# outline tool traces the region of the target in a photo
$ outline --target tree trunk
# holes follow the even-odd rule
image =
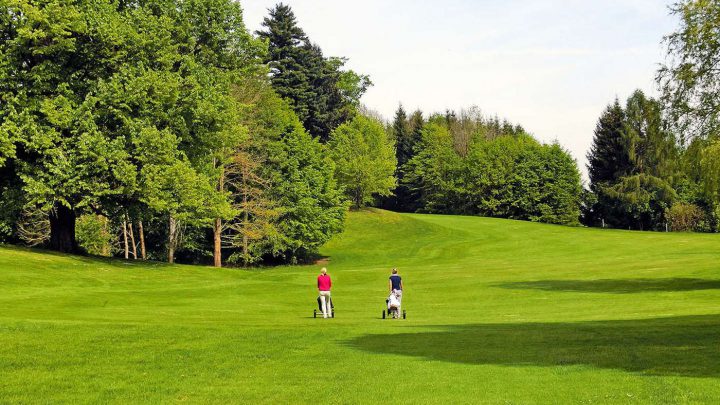
[[[249,190],[246,189],[249,187],[244,187],[243,194],[243,255],[244,265],[246,268],[249,264],[249,254],[248,231],[249,225],[248,202],[248,196]]]
[[[168,263],[174,263],[174,256],[175,254],[176,242],[177,224],[175,219],[171,215],[169,218],[169,226],[168,249]]]
[[[214,266],[220,268],[218,267],[222,267],[222,242],[221,238],[222,234],[222,221],[220,218],[216,218],[214,224],[214,253],[213,251],[214,259]]]
[[[214,222],[214,226],[213,230],[214,234],[214,249],[213,253],[214,261],[214,266],[219,268],[222,267],[222,218],[216,218]],[[224,191],[224,187],[225,175],[224,168],[221,168],[221,170],[219,178],[218,189],[221,193]]]
[[[127,222],[124,216],[123,223],[123,230],[124,250],[124,257],[127,261],[129,258],[129,247],[128,243],[127,226]]]
[[[140,243],[141,256],[142,260],[147,260],[145,243],[144,230],[142,221],[138,221],[138,227]]]
[[[132,249],[132,253],[134,260],[137,260],[137,249],[134,234],[133,228],[133,224],[132,220],[128,220],[128,226],[131,245]]]
[[[50,248],[53,250],[66,253],[74,253],[78,251],[78,247],[75,233],[76,215],[73,210],[61,204],[57,204],[49,216],[50,224]]]
[[[109,219],[105,216],[99,216],[100,219],[102,223],[102,230],[103,236],[108,236],[110,232],[109,227]],[[111,255],[111,247],[109,243],[105,242],[102,247],[101,254],[106,257],[112,256]]]

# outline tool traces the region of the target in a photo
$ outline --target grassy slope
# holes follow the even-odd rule
[[[38,253],[12,248],[0,248],[0,402],[174,402],[232,402],[305,403],[317,402],[556,403],[717,403],[720,399],[720,307],[719,240],[713,235],[641,233],[568,228],[483,218],[411,215],[377,211],[351,214],[347,232],[326,247],[338,315],[334,320],[313,319],[315,267],[293,267],[248,271],[103,261]],[[406,285],[404,303],[410,317],[406,321],[380,320],[389,267],[399,266]]]

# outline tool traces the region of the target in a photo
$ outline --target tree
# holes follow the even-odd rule
[[[595,204],[588,208],[584,218],[589,225],[595,225],[600,222],[614,227],[651,230],[664,228],[664,214],[678,197],[673,187],[677,181],[677,170],[678,152],[676,139],[663,120],[661,106],[658,101],[647,97],[638,89],[628,99],[624,110],[617,101],[605,110],[598,123],[592,148],[588,156],[589,163],[588,168],[591,181],[590,190],[596,194]]]
[[[458,184],[465,175],[462,173],[464,165],[459,155],[455,152],[451,135],[443,117],[434,116],[423,128],[421,141],[417,144],[414,157],[403,166],[404,182],[411,187],[411,191],[419,197],[419,210],[432,213],[459,213],[461,204],[458,199]]]
[[[714,139],[702,150],[700,158],[701,183],[706,197],[710,202],[712,206],[712,213],[716,218],[720,216],[720,141]]]
[[[667,46],[667,61],[658,72],[657,79],[663,93],[662,99],[669,113],[670,120],[685,138],[717,136],[720,129],[720,14],[720,3],[714,0],[682,0],[675,3],[670,10],[680,18],[680,26],[677,31],[669,35],[665,39]]]
[[[247,150],[256,162],[261,162],[254,174],[258,179],[250,179],[249,188],[257,190],[249,193],[233,192],[235,201],[247,195],[259,211],[249,211],[251,230],[261,228],[265,235],[260,239],[251,239],[248,253],[252,261],[263,259],[294,261],[302,260],[317,253],[317,249],[342,230],[347,206],[333,175],[334,165],[325,147],[307,133],[288,103],[261,82],[247,89],[253,96],[243,95],[243,99],[253,101],[242,106],[243,123],[249,128],[250,144]],[[238,260],[245,261],[241,255],[234,255]]]
[[[398,167],[400,167],[406,163],[412,156],[412,147],[411,130],[409,124],[407,115],[401,104],[397,109],[392,126],[392,136],[395,142],[395,154]]]
[[[397,161],[395,155],[394,146],[380,123],[372,119],[359,115],[351,121],[338,127],[333,133],[329,143],[330,153],[336,165],[335,173],[340,185],[344,187],[355,208],[360,208],[373,201],[374,196],[389,196],[396,184],[394,174]]]
[[[621,178],[617,183],[604,187],[600,192],[611,203],[614,215],[609,218],[611,225],[618,227],[625,227],[642,230],[664,229],[664,216],[667,209],[671,207],[676,199],[676,192],[666,181],[651,175],[640,173]]]
[[[232,158],[231,162],[225,166],[220,181],[221,188],[229,193],[233,202],[232,206],[236,214],[225,221],[219,218],[215,219],[214,232],[214,260],[216,268],[222,266],[222,248],[230,249],[233,253],[229,255],[229,261],[235,263],[240,262],[245,266],[255,263],[261,259],[264,252],[262,248],[264,241],[277,235],[277,230],[273,221],[280,213],[274,208],[274,202],[267,197],[269,183],[260,176],[261,162],[257,156],[251,152],[249,145],[237,151]]]
[[[550,145],[530,145],[521,154],[513,170],[515,174],[512,179],[511,188],[518,191],[512,204],[514,212],[511,217],[539,222],[568,225],[579,225],[580,209],[580,202],[582,190],[580,173],[577,164],[568,151],[564,150],[559,144],[555,143]]]
[[[300,120],[304,122],[310,116],[310,104],[315,97],[308,74],[309,73],[303,63],[307,63],[308,55],[305,46],[309,41],[304,31],[299,27],[295,16],[290,7],[281,3],[269,10],[269,16],[265,18],[262,25],[266,30],[257,32],[258,37],[267,42],[268,50],[266,61],[270,69],[273,87],[280,96],[287,99]]]
[[[167,216],[170,227],[176,229],[178,219],[204,221],[229,213],[226,198],[215,189],[217,170],[212,163],[240,140],[229,87],[236,79],[260,66],[261,45],[245,31],[239,4],[224,0],[188,0],[177,2],[129,3],[82,2],[77,4],[58,1],[42,2],[23,0],[3,4],[2,8],[4,41],[0,45],[4,68],[12,71],[12,75],[0,75],[0,97],[8,102],[1,105],[0,139],[14,139],[12,151],[2,154],[14,158],[28,206],[35,206],[50,213],[51,247],[61,251],[76,251],[75,220],[82,213],[123,215],[128,209],[141,205],[157,214]]]
[[[614,103],[608,106],[597,123],[591,148],[587,155],[588,163],[588,173],[590,180],[590,189],[595,192],[604,184],[613,183],[631,171],[631,166],[629,146],[624,134],[625,124],[625,113],[617,98]]]
[[[674,135],[668,128],[662,116],[662,108],[659,101],[646,97],[641,90],[636,90],[628,99],[625,114],[624,132],[628,145],[628,149],[632,167],[631,173],[641,173],[654,176],[668,182],[672,185],[676,171],[678,152],[676,139]]]
[[[408,133],[404,142],[405,146],[404,149],[407,153],[402,163],[398,162],[398,171],[397,175],[398,181],[398,186],[395,191],[396,205],[397,210],[403,212],[416,212],[420,207],[420,197],[415,190],[418,188],[418,185],[412,182],[411,179],[406,177],[407,165],[415,155],[422,140],[422,134],[425,122],[422,112],[417,110],[411,114],[408,120]]]
[[[76,4],[58,1],[40,2],[25,0],[3,3],[0,10],[3,19],[0,49],[4,74],[0,74],[0,118],[0,141],[3,150],[0,161],[11,158],[23,185],[26,205],[49,213],[51,233],[50,246],[58,251],[76,251],[75,222],[77,211],[96,206],[100,198],[118,191],[113,185],[128,179],[118,179],[127,166],[124,145],[106,137],[95,125],[89,101],[98,82],[117,72],[118,64],[114,59],[118,56],[111,39],[128,33],[111,27],[123,26],[115,9],[110,4],[92,3]],[[94,14],[94,20],[104,22],[96,25],[85,24],[85,15]]]
[[[407,115],[401,104],[396,112],[395,118],[389,130],[389,136],[394,140],[395,150],[395,155],[397,163],[395,170],[395,176],[397,179],[397,185],[393,191],[393,194],[383,199],[381,204],[384,208],[392,210],[402,210],[400,199],[405,198],[406,190],[402,183],[402,167],[412,156],[412,145],[411,132]]]
[[[343,58],[326,58],[318,45],[312,43],[304,32],[298,25],[296,18],[290,7],[281,3],[272,8],[263,22],[264,31],[258,31],[257,35],[267,42],[269,51],[266,61],[271,69],[271,80],[273,87],[280,96],[289,100],[294,110],[307,130],[314,136],[325,142],[335,128],[352,117],[362,95],[372,83],[367,76],[358,74],[350,70],[344,72],[342,69],[347,60]]]

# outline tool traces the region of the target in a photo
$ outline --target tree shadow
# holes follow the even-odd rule
[[[496,284],[497,287],[512,289],[533,289],[551,291],[587,292],[602,293],[613,293],[622,294],[626,293],[688,291],[711,290],[720,289],[720,280],[689,278],[668,278],[666,279],[611,279],[589,280],[547,280]]]
[[[469,364],[521,365],[540,366],[583,365],[609,369],[617,369],[651,375],[664,375],[706,377],[720,377],[720,315],[708,315],[633,320],[561,323],[484,324],[442,327],[440,331],[394,334],[364,335],[346,342],[349,347],[373,353],[405,355],[440,361]]]

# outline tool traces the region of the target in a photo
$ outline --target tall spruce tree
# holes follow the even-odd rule
[[[271,80],[274,89],[282,97],[287,99],[298,117],[303,122],[308,119],[310,106],[315,97],[309,76],[307,45],[309,41],[305,33],[298,25],[295,15],[289,6],[280,3],[274,8],[269,10],[269,16],[265,18],[262,24],[266,30],[257,32],[258,36],[267,41],[268,51],[266,62],[270,68]]]
[[[406,141],[408,154],[402,165],[399,165],[400,170],[398,174],[399,186],[396,191],[397,199],[397,210],[403,212],[417,212],[421,207],[421,201],[420,196],[417,191],[419,185],[414,183],[412,179],[406,176],[407,168],[408,164],[417,153],[422,141],[422,135],[425,124],[425,120],[423,114],[420,110],[417,110],[410,115],[408,122],[408,136]]]
[[[601,116],[596,126],[592,145],[587,157],[589,163],[587,167],[590,180],[590,189],[596,193],[601,185],[615,182],[621,177],[628,174],[631,170],[631,163],[628,143],[624,134],[625,124],[625,113],[617,98],[614,103],[608,106]]]
[[[395,141],[395,151],[398,168],[405,164],[410,158],[412,154],[412,149],[409,124],[407,115],[402,105],[398,106],[392,126],[392,134]]]
[[[328,140],[332,131],[352,117],[356,103],[370,84],[368,77],[349,71],[343,71],[342,68],[346,60],[341,58],[326,58],[318,45],[312,43],[304,32],[298,25],[296,17],[289,6],[280,3],[270,10],[263,22],[264,31],[257,31],[258,36],[267,41],[269,50],[266,61],[271,70],[271,81],[274,89],[282,97],[288,99],[295,112],[309,133],[324,142]]]

